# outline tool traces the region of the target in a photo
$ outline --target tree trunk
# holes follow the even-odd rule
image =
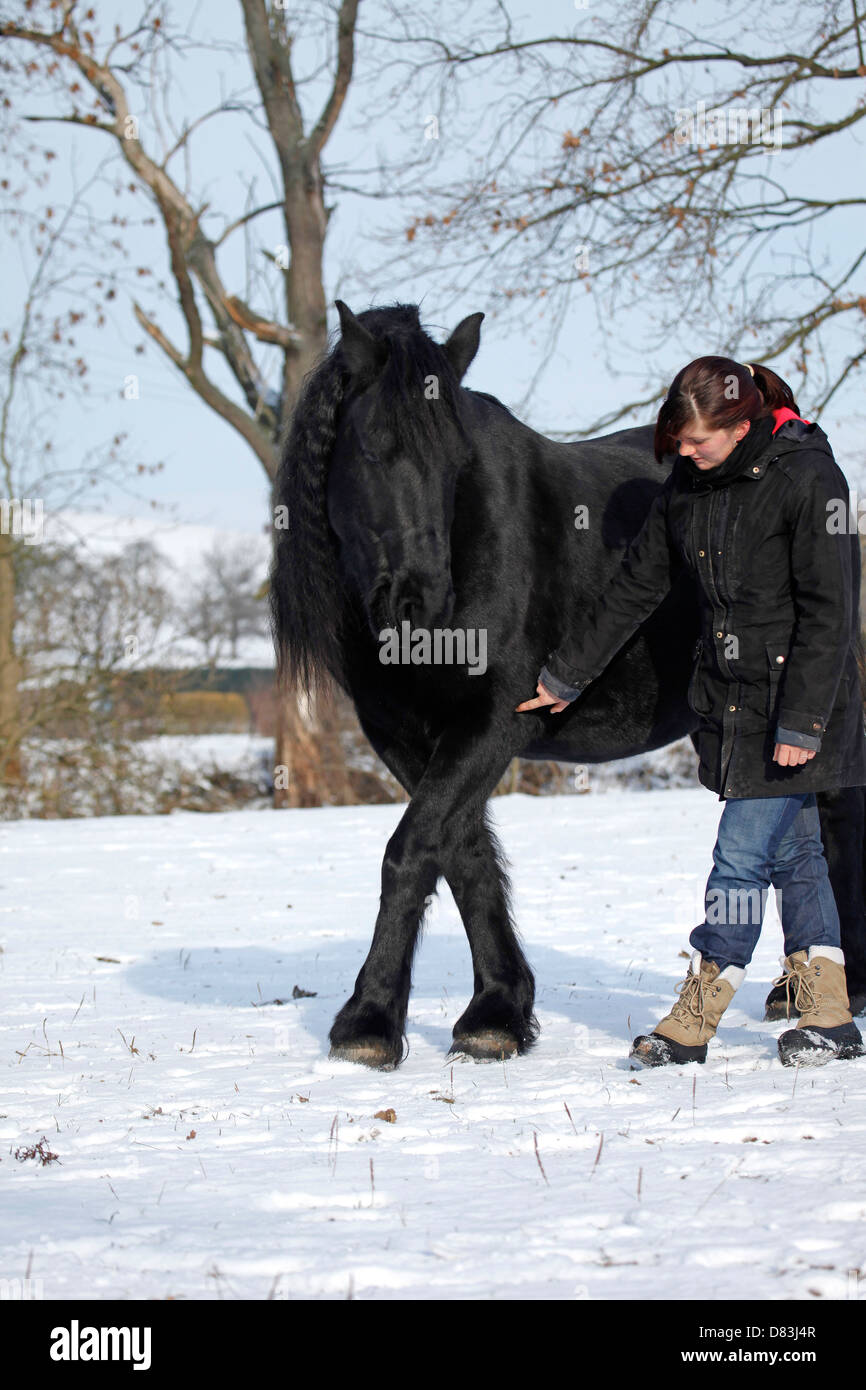
[[[23,774],[21,755],[21,706],[19,690],[21,671],[14,644],[15,604],[15,580],[14,541],[11,535],[0,534],[0,782],[9,783],[19,782]]]

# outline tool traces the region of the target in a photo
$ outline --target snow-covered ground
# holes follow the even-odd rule
[[[866,1059],[798,1073],[780,1067],[774,1041],[782,1027],[761,1022],[762,1002],[777,965],[781,931],[771,908],[752,971],[725,1019],[706,1065],[632,1074],[626,1064],[629,1039],[667,1011],[699,907],[721,804],[703,788],[550,798],[496,797],[491,808],[512,863],[518,919],[537,981],[541,1038],[533,1054],[504,1064],[447,1060],[451,1029],[472,991],[468,947],[449,892],[443,883],[419,951],[408,1028],[411,1053],[400,1070],[386,1075],[328,1060],[327,1031],[366,953],[378,898],[380,857],[403,806],[0,824],[0,1066],[0,1280],[30,1277],[46,1298],[311,1298],[840,1299],[855,1297],[866,1256]],[[43,1139],[56,1160],[15,1158]]]

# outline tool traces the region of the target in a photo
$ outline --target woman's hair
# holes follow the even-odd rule
[[[753,363],[749,367],[724,357],[706,356],[694,360],[679,372],[671,384],[658,416],[654,440],[656,457],[660,462],[664,455],[677,452],[677,441],[688,426],[698,418],[711,429],[729,429],[746,420],[753,421],[769,415],[775,409],[785,406],[800,414],[790,386],[768,367]]]

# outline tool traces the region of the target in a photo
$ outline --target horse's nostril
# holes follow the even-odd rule
[[[398,627],[403,621],[407,621],[411,624],[417,601],[416,597],[405,597],[398,602],[397,613]]]

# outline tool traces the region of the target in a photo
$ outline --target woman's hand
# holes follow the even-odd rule
[[[567,708],[571,701],[559,699],[545,688],[540,679],[536,687],[538,694],[537,698],[525,701],[514,708],[518,712],[522,712],[550,706],[550,713],[557,713]]]
[[[781,766],[795,766],[806,762],[814,757],[816,750],[810,750],[799,746],[776,743],[773,758]]]

